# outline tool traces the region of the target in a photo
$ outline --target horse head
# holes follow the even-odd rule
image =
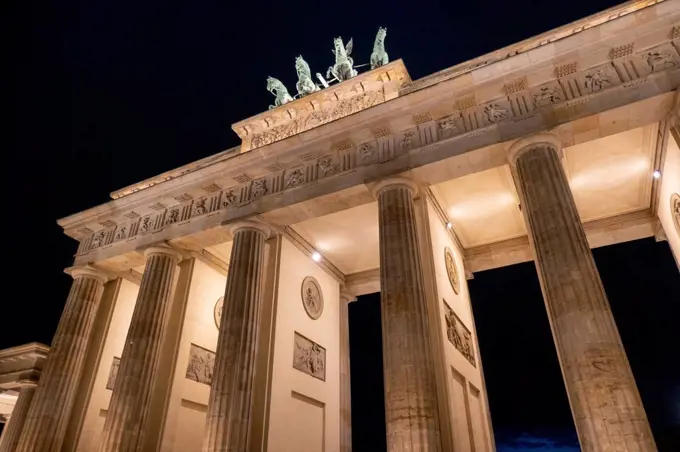
[[[376,36],[374,47],[379,48],[383,48],[387,29],[382,27],[380,27]]]

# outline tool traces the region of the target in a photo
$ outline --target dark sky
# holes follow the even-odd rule
[[[13,33],[8,42],[13,50],[3,62],[10,81],[15,140],[2,153],[2,183],[6,201],[4,222],[6,277],[18,290],[4,292],[1,317],[11,318],[11,327],[0,332],[0,348],[33,341],[51,342],[71,281],[61,270],[70,265],[77,243],[61,234],[56,219],[105,202],[111,191],[238,144],[230,124],[266,110],[272,99],[265,87],[267,75],[279,77],[293,92],[295,55],[303,54],[314,71],[324,72],[332,62],[332,37],[354,38],[356,63],[367,63],[378,26],[388,27],[387,49],[392,59],[403,58],[413,80],[604,9],[617,3],[611,0],[572,0],[567,7],[558,7],[554,1],[504,0],[457,2],[453,1],[331,2],[207,1],[193,2],[143,1],[89,2],[24,0],[4,4],[14,10],[2,16]],[[541,302],[534,271],[520,266],[479,274],[471,284],[486,367],[492,366],[494,341],[517,335],[547,335],[547,326],[516,319],[517,323],[494,324],[496,317],[495,311],[511,304],[536,311]],[[555,418],[554,429],[570,429],[568,411],[543,407],[549,414],[528,419],[501,413],[526,412],[492,391],[497,433],[537,445],[520,433],[544,426],[538,421]],[[609,276],[608,292],[629,294],[626,284],[636,281],[645,289],[647,283],[632,277],[618,281],[617,275],[625,264],[655,270],[669,267],[667,245],[652,243],[631,250],[601,269]],[[661,305],[650,324],[632,326],[632,337],[660,334],[656,324],[678,316],[665,306],[679,299],[677,273],[670,273],[675,279],[674,292],[660,293],[658,299],[637,291],[633,301]],[[651,366],[671,384],[676,375],[663,365],[678,355],[672,350],[655,361],[643,347],[642,367]],[[556,395],[555,408],[564,402],[556,365],[545,358],[546,380],[553,383],[546,391]],[[491,388],[511,378],[524,381],[510,362],[489,379]],[[513,296],[503,299],[488,291],[506,284]],[[516,353],[526,358],[525,343],[515,345]],[[365,425],[379,426],[381,416],[373,417]],[[515,271],[527,283],[513,284]],[[518,290],[529,291],[519,298]]]

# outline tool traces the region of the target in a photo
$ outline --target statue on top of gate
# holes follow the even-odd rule
[[[357,68],[370,65],[371,70],[388,64],[389,60],[388,55],[385,49],[386,28],[380,27],[377,33],[370,59],[370,63],[355,66],[352,56],[353,42],[351,38],[345,45],[341,37],[334,38],[334,47],[332,51],[335,57],[335,63],[328,68],[325,79],[318,71],[316,75],[322,86],[315,84],[313,80],[311,70],[307,62],[300,56],[296,57],[295,65],[298,78],[296,85],[297,94],[292,98],[281,81],[272,77],[267,78],[267,89],[276,96],[275,104],[269,107],[271,109],[283,105],[293,100],[316,92],[322,88],[328,88],[331,83],[346,81],[358,75]]]
[[[385,50],[385,46],[386,28],[380,27],[376,36],[374,44],[373,51],[370,58],[370,65],[372,70],[385,65],[388,64],[389,60],[387,52]]]
[[[310,68],[306,61],[300,55],[296,59],[295,65],[298,77],[298,81],[296,85],[298,93],[295,98],[302,97],[317,91],[319,91],[319,87],[313,82]]]
[[[326,79],[329,79],[332,74],[334,78],[339,81],[345,81],[357,75],[358,73],[354,67],[354,62],[352,57],[350,56],[353,48],[353,41],[350,37],[349,43],[345,46],[341,37],[334,38],[334,49],[332,50],[335,56],[335,64],[327,69]]]

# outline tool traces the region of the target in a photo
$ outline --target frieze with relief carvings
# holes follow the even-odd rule
[[[390,161],[403,153],[425,151],[436,147],[437,142],[481,135],[504,123],[522,120],[544,109],[566,107],[581,102],[589,102],[592,97],[617,87],[627,89],[646,82],[648,77],[659,72],[680,69],[680,56],[674,42],[668,42],[651,48],[638,51],[616,53],[618,57],[610,62],[574,72],[566,71],[561,78],[536,86],[516,85],[525,89],[500,92],[499,97],[481,102],[473,99],[455,103],[456,108],[465,107],[451,112],[446,116],[424,122],[411,129],[393,133],[386,132],[376,135],[376,139],[339,148],[334,153],[310,154],[304,159],[305,166],[286,169],[255,180],[243,175],[238,176],[239,185],[215,192],[211,197],[188,201],[141,217],[133,212],[128,213],[130,221],[113,228],[89,233],[81,240],[77,255],[83,255],[111,244],[133,240],[138,236],[157,232],[215,212],[238,208],[267,197],[314,184],[325,178],[340,176],[359,167]],[[352,112],[352,106],[343,106],[341,111]]]

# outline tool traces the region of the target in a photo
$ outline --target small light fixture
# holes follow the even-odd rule
[[[315,251],[312,255],[312,259],[316,262],[319,262],[321,260],[321,256],[320,253],[316,252]]]
[[[661,171],[657,169],[658,170],[654,170],[653,174],[653,178],[658,179],[661,177]]]
[[[452,224],[451,222],[447,222],[446,224],[446,228],[450,230],[451,228],[452,230]]]

